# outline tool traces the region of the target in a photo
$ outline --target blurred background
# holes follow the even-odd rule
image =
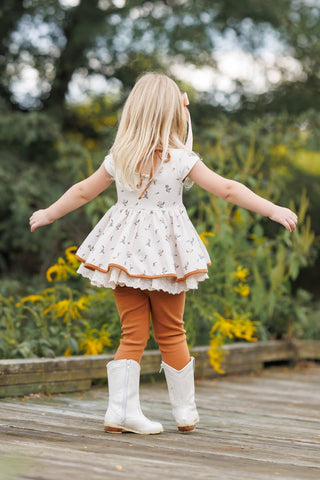
[[[298,231],[291,235],[278,225],[212,197],[195,186],[185,192],[185,202],[192,220],[210,252],[213,262],[209,280],[202,285],[197,294],[190,294],[186,310],[189,344],[221,343],[240,339],[320,339],[320,281],[319,277],[320,193],[320,39],[320,0],[241,0],[161,0],[153,1],[119,0],[2,0],[0,10],[0,139],[0,270],[0,357],[96,353],[116,348],[120,332],[111,294],[91,287],[75,274],[76,264],[71,246],[79,245],[92,227],[116,199],[113,186],[90,204],[47,227],[30,234],[28,220],[33,210],[48,206],[72,184],[88,176],[100,165],[112,144],[121,108],[138,75],[149,70],[168,73],[189,96],[195,139],[194,147],[206,164],[222,175],[241,181],[258,193],[282,205],[292,207],[300,216]]]

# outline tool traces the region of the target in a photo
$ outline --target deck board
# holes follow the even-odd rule
[[[102,423],[107,403],[107,388],[93,388],[87,392],[47,396],[35,395],[22,398],[5,398],[0,400],[0,480],[55,480],[59,478],[70,480],[99,480],[124,478],[135,480],[150,480],[191,478],[216,480],[270,480],[274,478],[284,480],[320,480],[320,364],[308,363],[293,368],[273,368],[254,375],[244,376],[231,376],[215,379],[196,381],[197,402],[201,420],[195,432],[183,435],[178,432],[171,416],[165,382],[145,383],[141,386],[141,400],[144,412],[148,416],[163,423],[165,430],[162,434],[149,436],[129,434],[115,435],[103,433]]]

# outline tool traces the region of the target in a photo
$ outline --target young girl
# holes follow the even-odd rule
[[[194,397],[194,359],[190,357],[186,341],[183,318],[186,290],[197,288],[198,283],[206,279],[210,261],[207,251],[190,221],[182,201],[183,185],[187,182],[194,182],[211,193],[239,206],[268,217],[281,224],[289,231],[296,230],[297,216],[291,210],[276,205],[260,197],[240,183],[221,177],[208,168],[190,148],[191,136],[187,147],[184,143],[188,121],[190,134],[191,128],[186,95],[182,95],[174,81],[162,74],[149,73],[139,79],[126,101],[113,147],[98,170],[88,178],[74,185],[54,203],[46,209],[34,212],[30,219],[31,231],[48,224],[89,202],[115,181],[117,189],[118,201],[103,217],[79,248],[77,254],[81,264],[78,271],[95,285],[112,288],[121,322],[122,336],[114,361],[108,362],[109,403],[104,422],[106,432],[128,431],[143,434],[153,434],[163,431],[162,425],[145,417],[140,409],[139,394],[140,361],[149,336],[149,323],[151,317],[154,334],[162,355],[162,364],[167,382],[172,411],[180,432],[192,431],[199,420]]]

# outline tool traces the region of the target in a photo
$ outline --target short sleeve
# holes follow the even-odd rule
[[[112,154],[110,154],[106,156],[104,160],[104,166],[108,174],[113,178],[114,178],[114,163]]]
[[[184,181],[193,167],[200,159],[198,155],[192,152],[188,152],[184,151],[179,163],[180,163],[180,177],[182,181]]]

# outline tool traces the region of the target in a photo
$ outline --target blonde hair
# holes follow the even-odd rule
[[[162,150],[162,162],[168,154],[169,148],[184,148],[184,141],[186,134],[186,117],[181,93],[176,83],[164,74],[147,73],[138,80],[125,103],[115,140],[111,150],[113,154],[115,169],[115,177],[126,190],[136,190],[141,186],[142,178],[142,173],[146,171],[146,167],[152,163],[156,150]]]

